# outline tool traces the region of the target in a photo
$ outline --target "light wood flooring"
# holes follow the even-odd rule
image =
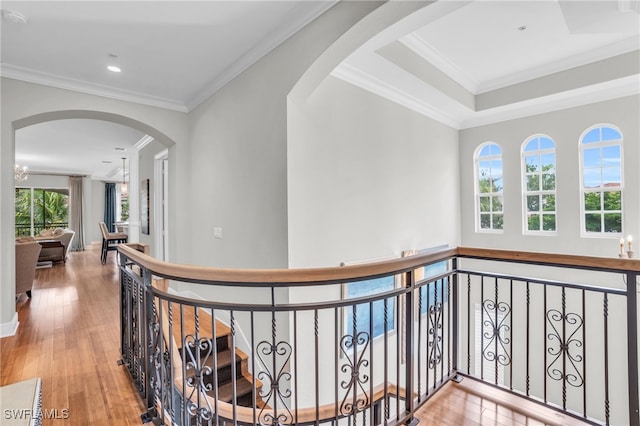
[[[45,419],[43,425],[141,425],[140,415],[144,408],[125,367],[117,365],[120,344],[119,337],[118,278],[114,252],[109,252],[108,263],[101,265],[99,247],[70,254],[66,264],[58,263],[49,268],[37,270],[31,300],[23,293],[17,301],[19,327],[16,336],[0,339],[1,386],[35,377],[42,377],[43,409],[56,410],[59,418],[64,409],[68,409],[69,419]]]
[[[0,386],[40,376],[43,383],[43,408],[49,410],[68,410],[68,419],[45,419],[43,425],[48,426],[81,425],[141,425],[140,415],[145,409],[124,366],[118,366],[119,350],[118,272],[113,251],[109,253],[107,265],[100,264],[100,248],[90,248],[83,252],[71,253],[66,264],[56,264],[51,268],[37,270],[32,300],[22,294],[16,303],[20,325],[15,336],[0,339]],[[421,425],[449,426],[468,425],[581,425],[581,422],[467,379],[460,384],[450,383],[417,412]]]

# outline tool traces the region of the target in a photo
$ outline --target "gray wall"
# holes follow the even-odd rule
[[[620,128],[623,135],[623,168],[625,187],[623,198],[623,234],[640,238],[640,176],[638,166],[640,158],[639,96],[633,96],[500,123],[460,131],[461,226],[462,244],[467,246],[602,256],[617,256],[619,236],[607,237],[581,238],[580,234],[579,147],[578,140],[584,130],[599,123],[610,123]],[[541,236],[523,235],[520,151],[522,143],[530,136],[537,133],[548,134],[556,142],[557,180],[557,236]],[[474,213],[474,169],[473,156],[475,148],[486,141],[496,142],[502,147],[504,174],[504,234],[479,233],[475,231]]]
[[[194,193],[189,206],[191,228],[190,234],[198,237],[191,240],[193,257],[188,262],[203,265],[245,268],[284,268],[288,266],[287,251],[287,113],[286,96],[302,75],[325,49],[360,19],[382,3],[376,2],[340,2],[249,68],[190,113],[191,156],[190,183]],[[222,227],[222,238],[214,240],[214,227]]]

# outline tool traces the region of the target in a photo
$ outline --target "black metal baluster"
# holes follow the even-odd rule
[[[472,336],[471,325],[471,275],[467,273],[467,370],[467,374],[471,374],[471,334]]]
[[[231,365],[232,385],[232,390],[233,394],[232,401],[233,419],[234,425],[238,425],[237,410],[238,405],[236,395],[237,397],[237,391],[238,381],[236,364],[235,360],[236,352],[236,328],[234,312],[232,309],[230,312],[231,340],[232,345],[231,352],[231,357],[232,361]],[[275,316],[274,319],[275,322]]]
[[[182,364],[182,396],[181,400],[182,420],[182,424],[190,424],[190,417],[188,409],[188,405],[185,399],[187,394],[186,392],[187,376],[186,361],[187,363],[186,348],[185,340],[184,319],[184,304],[180,304],[180,336]],[[217,415],[217,408],[216,413]]]
[[[543,364],[544,390],[543,399],[546,404],[547,400],[547,376],[546,372],[547,368],[547,310],[547,286],[545,283],[543,286],[543,319],[544,323],[543,344],[542,346],[543,350]]]
[[[314,338],[315,372],[315,396],[316,420],[319,419],[319,328],[318,311],[316,308],[314,311]]]
[[[609,360],[608,351],[609,347],[608,342],[608,293],[604,292],[603,304],[604,326],[604,370],[605,390],[604,388],[605,396],[604,406],[605,410],[605,417],[606,425],[610,425],[610,413],[609,390]]]
[[[432,356],[431,362],[433,363],[433,388],[435,392],[437,385],[437,378],[438,348],[438,340],[439,336],[438,321],[438,293],[437,280],[433,282],[434,292],[434,299],[432,305],[429,306],[429,311],[433,310],[433,330],[432,341],[431,343],[433,347]]]
[[[342,334],[339,330],[339,312],[337,306],[334,310],[334,355],[335,361],[334,370],[334,392],[335,396],[334,413],[334,419],[333,424],[337,425],[339,418],[339,374],[339,351],[341,350],[338,346],[341,341],[340,337]],[[344,313],[347,307],[344,307],[342,311]],[[346,323],[346,319],[344,322]]]
[[[371,301],[369,307],[369,311],[370,315],[369,322],[369,334],[371,342],[369,353],[369,367],[370,387],[369,410],[371,410],[371,414],[369,417],[371,425],[372,426],[374,421],[373,408],[375,403],[374,398],[373,384],[374,384],[374,356],[373,345],[374,333],[373,329],[374,319],[373,311],[374,313],[373,303],[375,302]],[[365,408],[362,412],[366,414],[363,416],[363,425],[366,425],[366,415],[367,410],[365,406]],[[386,334],[387,332],[386,328],[384,328],[382,333]]]
[[[530,396],[530,283],[528,280],[526,283],[526,393],[527,397]]]
[[[494,361],[494,384],[497,385],[499,380],[499,371],[498,362],[499,358],[498,345],[498,341],[501,339],[499,334],[501,331],[499,327],[500,322],[498,314],[499,298],[498,280],[497,276],[494,280],[494,318],[494,325],[496,329],[494,343],[495,358]]]
[[[452,308],[451,293],[451,277],[449,274],[446,279],[447,281],[447,293],[446,291],[447,301],[446,305],[447,307],[447,361],[447,375],[451,377],[452,371],[452,353],[456,353],[452,349],[453,342],[452,341],[452,323],[451,312]]]
[[[567,392],[566,388],[567,380],[567,359],[568,349],[562,351],[563,355],[562,368],[562,392],[563,410],[566,411],[566,406]],[[560,341],[561,344],[567,344],[567,334],[566,327],[567,323],[566,304],[566,291],[563,285],[561,295],[562,317],[562,338]]]
[[[629,421],[631,426],[640,426],[640,396],[638,386],[638,328],[637,305],[637,279],[638,275],[629,271],[626,275],[627,289],[627,323],[628,345],[628,352],[627,356],[628,362],[629,409]]]
[[[418,291],[418,327],[417,346],[419,353],[418,352],[417,374],[418,384],[417,382],[418,395],[421,396],[422,392],[421,361],[421,355],[420,353],[422,350],[421,344],[422,340],[422,303],[423,305],[422,289],[425,288],[428,290],[428,284],[427,287],[420,287]],[[428,378],[428,360],[429,355],[428,346],[428,321],[426,327],[425,345],[426,369],[426,373]],[[425,393],[428,395],[428,379],[427,377],[426,384],[427,388]],[[428,303],[427,308],[428,310]]]
[[[430,387],[430,367],[432,364],[431,356],[433,355],[433,352],[429,350],[430,340],[430,333],[429,331],[431,326],[430,321],[430,312],[429,314],[431,303],[430,297],[431,293],[431,287],[432,283],[429,282],[426,287],[426,313],[427,311],[426,320],[427,321],[426,328],[425,344],[426,360],[426,375],[425,380],[426,390],[426,394],[429,395],[431,390]],[[435,375],[435,369],[434,372]]]
[[[444,325],[443,309],[444,299],[444,278],[440,278],[440,300],[437,302],[439,307],[438,311],[440,328],[440,333],[438,334],[440,341],[440,383],[442,384],[444,381],[444,362],[443,358],[444,354],[444,342],[442,342],[442,338],[444,333],[443,329]]]
[[[258,396],[256,380],[257,375],[256,370],[256,356],[255,333],[255,312],[251,310],[250,315],[251,353],[252,377],[252,381],[253,405],[252,409],[253,423],[257,425],[257,406]],[[295,326],[296,328],[295,316],[294,318],[294,337],[295,335]],[[218,354],[215,350],[213,354]],[[297,362],[295,370],[297,371]]]
[[[480,337],[481,341],[480,348],[480,353],[475,355],[480,358],[480,379],[484,381],[484,360],[482,354],[484,347],[484,309],[481,307],[484,303],[484,274],[481,278],[481,282],[480,287],[481,293],[480,297],[481,303],[480,314],[480,325],[479,323],[480,331]]]
[[[390,414],[389,411],[388,386],[385,384],[389,383],[388,380],[388,333],[385,333],[384,336],[384,384],[385,382],[384,391],[385,424],[387,426]],[[384,298],[384,329],[387,330],[388,328],[388,298]]]
[[[585,290],[581,289],[581,294],[583,326],[583,364],[582,368],[583,382],[583,416],[586,420],[587,416],[587,372],[586,368],[587,362],[587,320],[585,298]]]
[[[452,360],[452,368],[456,373],[457,377],[458,365],[458,336],[459,338],[458,324],[458,271],[457,273],[458,265],[457,257],[452,260],[452,288],[449,300],[452,306],[451,311],[452,322],[451,323],[450,330],[452,330],[452,337],[450,334],[450,339],[452,352],[451,356]]]
[[[214,326],[212,329],[212,335],[213,371],[212,369],[213,377],[213,383],[212,385],[214,394],[214,398],[215,424],[219,424],[219,409],[218,405],[219,395],[219,389],[218,382],[219,384],[218,371],[218,359],[217,352],[218,354],[217,341],[217,327]],[[215,324],[216,318],[216,312],[213,308],[211,313],[212,319]]]
[[[509,331],[511,344],[509,347],[510,359],[513,360],[513,316],[511,316],[510,321],[510,327]],[[509,379],[510,385],[510,390],[513,390],[513,371],[514,367],[512,362],[509,369],[510,373],[510,377]],[[510,283],[510,306],[513,311],[513,281],[511,278]]]
[[[414,318],[414,306],[413,299],[415,288],[415,276],[414,271],[406,271],[407,281],[407,285],[409,289],[406,294],[407,299],[406,320],[407,334],[405,343],[406,347],[406,376],[405,380],[406,384],[406,405],[405,410],[409,417],[406,423],[411,424],[416,420],[413,416],[414,412],[414,385],[413,381],[414,377],[414,343],[415,337],[413,332]]]

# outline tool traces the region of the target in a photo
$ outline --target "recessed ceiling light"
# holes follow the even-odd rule
[[[117,151],[126,151],[126,148],[122,147],[115,147],[117,148],[113,148]]]
[[[121,68],[117,67],[119,66],[112,65],[108,65],[107,68],[108,70],[113,72],[115,73],[119,73],[121,72]]]
[[[102,160],[102,163],[109,164],[113,163],[111,162],[113,161],[106,160]]]
[[[26,24],[27,20],[26,16],[19,12],[14,10],[8,9],[2,9],[1,12],[2,18],[8,21],[19,24]]]

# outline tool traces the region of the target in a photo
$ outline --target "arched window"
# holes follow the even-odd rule
[[[594,126],[586,130],[580,138],[581,192],[581,205],[582,213],[581,218],[583,235],[594,236],[608,234],[622,234],[622,198],[623,184],[622,161],[622,133],[612,125],[604,124]]]
[[[484,231],[503,230],[503,178],[502,155],[500,146],[491,142],[487,142],[478,147],[475,154],[476,206],[476,216],[477,220],[476,227],[476,231]]]
[[[550,137],[543,135],[534,135],[524,142],[522,148],[522,168],[524,229],[525,233],[554,233],[556,229],[556,167],[555,144]]]

